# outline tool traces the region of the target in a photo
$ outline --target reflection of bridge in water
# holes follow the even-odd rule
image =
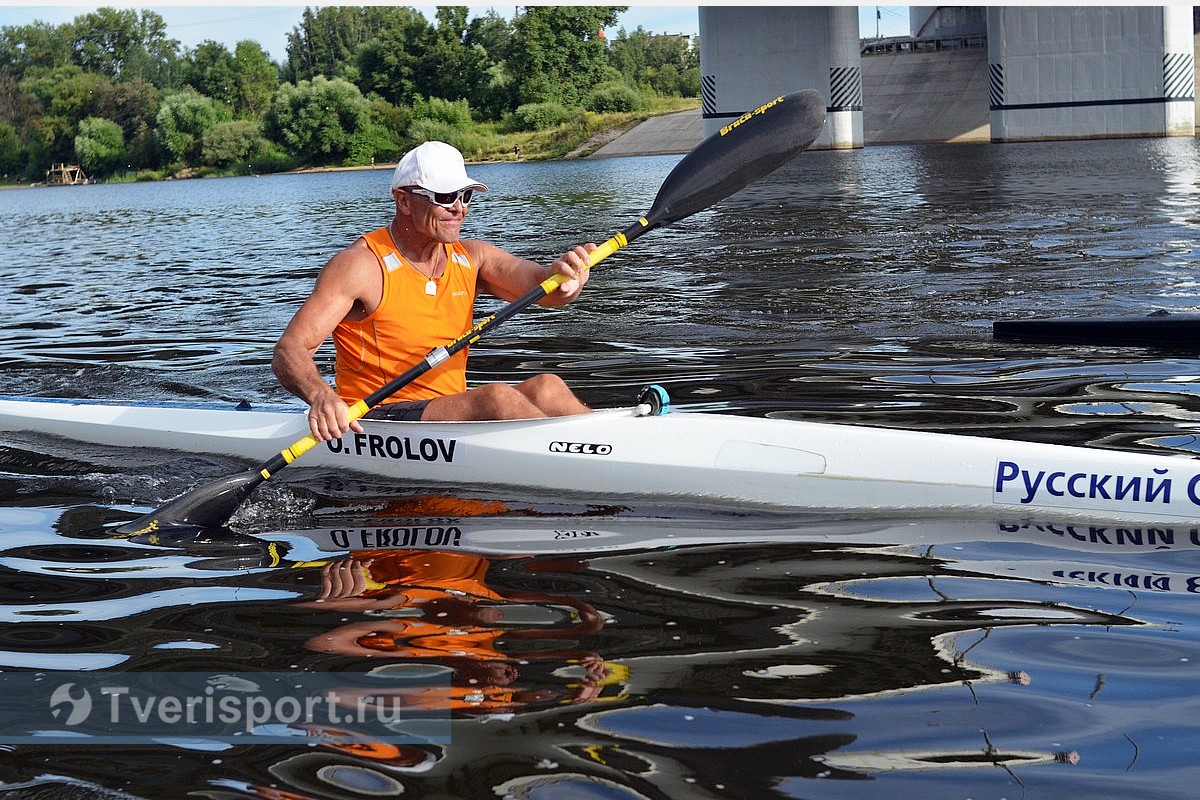
[[[702,6],[699,10],[704,131],[707,135],[777,94],[810,87],[822,92],[829,103],[826,129],[813,147],[843,149],[884,142],[957,141],[1017,141],[1195,135],[1195,42],[1189,6],[1084,7],[987,7],[981,35],[959,30],[864,48],[860,44],[856,7],[762,7]],[[965,46],[986,40],[986,47]],[[956,10],[939,7],[939,14]]]

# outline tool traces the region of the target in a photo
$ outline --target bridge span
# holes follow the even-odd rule
[[[980,80],[980,64],[948,70],[937,90],[943,97],[938,116],[961,124],[986,108],[986,125],[973,125],[959,133],[962,141],[985,139],[995,142],[1196,135],[1196,47],[1190,6],[999,6],[986,8],[986,80]],[[863,128],[868,103],[892,100],[893,108],[904,108],[904,84],[888,86],[885,75],[874,83],[879,93],[864,92],[864,73],[885,65],[873,60],[911,58],[915,55],[862,56],[856,6],[700,6],[703,131],[707,134],[779,94],[812,87],[827,98],[828,125],[813,147],[828,149],[855,148],[879,139],[881,128]],[[929,78],[911,82],[907,89],[929,89]],[[913,73],[900,66],[896,76]]]

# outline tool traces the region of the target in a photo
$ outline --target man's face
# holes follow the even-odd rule
[[[468,213],[468,207],[458,200],[449,208],[441,206],[424,196],[398,188],[395,193],[398,213],[408,214],[417,231],[441,243],[453,243],[459,241],[461,225]]]

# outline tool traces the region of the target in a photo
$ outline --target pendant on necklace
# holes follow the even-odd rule
[[[425,293],[431,296],[435,296],[437,292],[437,284],[432,278],[428,280],[425,286]]]

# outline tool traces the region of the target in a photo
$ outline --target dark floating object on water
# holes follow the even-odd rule
[[[1020,320],[1001,320],[993,322],[993,335],[995,339],[1083,344],[1145,346],[1178,349],[1200,349],[1200,314],[1173,314],[1160,310],[1142,316],[1080,317],[1043,318]]]

